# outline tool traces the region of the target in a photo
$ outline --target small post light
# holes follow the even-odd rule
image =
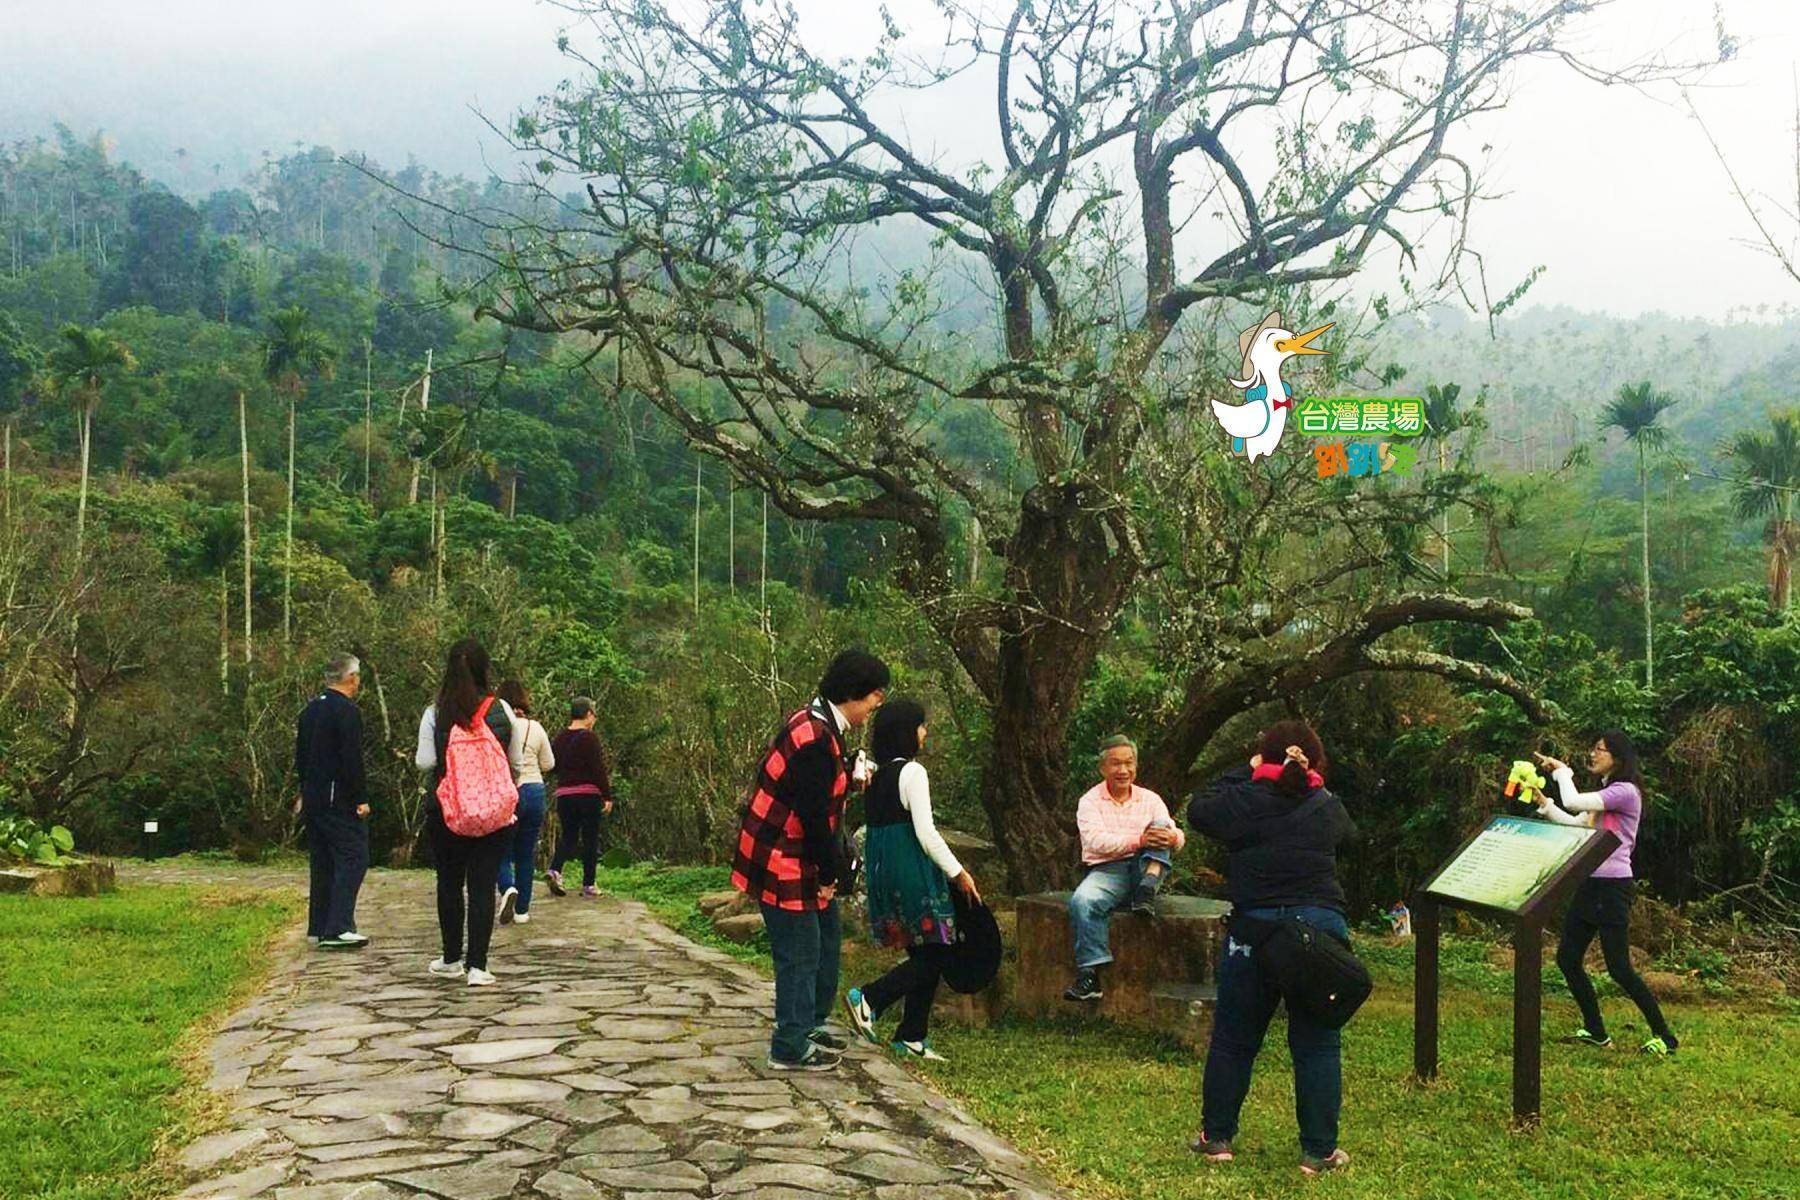
[[[153,860],[155,856],[156,837],[159,831],[159,820],[152,818],[148,818],[143,821],[142,832],[142,857],[147,861]]]

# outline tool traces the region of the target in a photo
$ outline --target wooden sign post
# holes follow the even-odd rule
[[[1422,1080],[1434,1079],[1438,1070],[1439,948],[1442,909],[1451,906],[1510,922],[1514,953],[1513,1110],[1515,1120],[1526,1125],[1537,1121],[1541,1110],[1541,1012],[1542,930],[1554,910],[1619,844],[1612,832],[1557,824],[1528,817],[1499,816],[1464,843],[1414,897],[1411,910],[1415,944],[1415,1075]]]

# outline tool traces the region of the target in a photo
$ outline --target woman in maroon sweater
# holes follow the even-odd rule
[[[613,795],[605,755],[599,739],[593,731],[597,716],[593,700],[579,697],[572,702],[570,724],[551,741],[556,764],[556,801],[560,832],[547,876],[547,884],[556,896],[566,895],[561,866],[578,851],[583,865],[583,896],[597,896],[596,871],[600,818],[613,810]]]

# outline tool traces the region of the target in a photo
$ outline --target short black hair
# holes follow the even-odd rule
[[[890,685],[891,675],[888,666],[880,659],[865,650],[853,648],[838,653],[828,666],[819,684],[819,695],[830,703],[838,704],[861,699],[876,691],[884,690]]]
[[[918,729],[926,723],[926,711],[921,703],[911,698],[902,697],[887,701],[873,719],[871,737],[871,753],[878,765],[884,765],[898,759],[915,759],[920,751]]]

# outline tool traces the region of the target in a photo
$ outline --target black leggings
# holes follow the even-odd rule
[[[879,979],[862,989],[866,1001],[877,1017],[898,1001],[904,999],[903,1017],[895,1033],[895,1040],[917,1042],[925,1040],[929,1026],[929,1019],[943,968],[950,960],[954,952],[952,947],[935,943],[907,948],[908,958]]]
[[[1648,1022],[1651,1032],[1673,1046],[1676,1042],[1657,1001],[1631,964],[1629,949],[1629,912],[1635,889],[1631,879],[1589,879],[1582,883],[1565,919],[1556,961],[1582,1014],[1585,1030],[1601,1039],[1607,1035],[1596,992],[1584,966],[1585,955],[1597,933],[1609,976],[1635,1003]]]
[[[447,829],[437,804],[427,805],[427,831],[431,841],[436,868],[437,908],[445,962],[465,961],[469,969],[486,969],[494,922],[498,871],[502,856],[510,846],[514,831],[511,825],[481,837],[461,837]],[[465,889],[466,893],[467,953],[464,959]]]
[[[577,795],[557,797],[559,829],[550,869],[560,872],[565,861],[576,856],[577,846],[583,869],[583,884],[590,887],[595,885],[600,823],[603,803],[599,795]]]

